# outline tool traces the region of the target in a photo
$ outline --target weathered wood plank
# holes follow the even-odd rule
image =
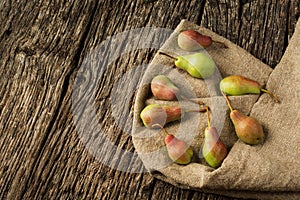
[[[0,186],[0,199],[25,198],[33,198],[62,199],[69,198],[84,199],[88,198],[101,199],[229,199],[221,196],[180,189],[156,179],[147,173],[130,173],[114,170],[123,165],[132,167],[141,172],[145,169],[138,158],[125,159],[122,152],[106,152],[111,158],[108,163],[114,163],[114,169],[102,163],[89,152],[78,134],[72,106],[85,107],[72,100],[72,95],[75,78],[86,55],[109,36],[128,30],[147,26],[174,29],[181,19],[185,18],[209,28],[238,44],[266,63],[274,67],[279,61],[293,32],[295,23],[299,16],[299,1],[231,1],[227,0],[217,1],[212,0],[168,1],[149,1],[145,0],[129,1],[34,1],[11,2],[3,0],[0,7],[0,78]],[[111,64],[107,70],[99,78],[95,103],[99,124],[113,144],[128,152],[134,152],[130,134],[130,118],[121,125],[116,122],[111,105],[114,84],[136,66],[149,63],[153,57],[155,49],[137,50],[124,55]],[[128,111],[117,113],[124,117],[132,115],[133,94],[127,94],[124,103],[132,102],[126,107]],[[136,87],[146,67],[142,67],[135,71],[134,81],[129,83],[132,88]],[[100,153],[108,149],[106,145],[100,146]],[[100,139],[96,134],[90,137],[91,141]]]
[[[299,1],[264,1],[260,0],[256,1],[246,1],[248,0],[234,1],[223,0],[221,1],[212,0],[208,1],[204,11],[203,19],[201,25],[209,27],[216,32],[246,49],[252,54],[264,62],[272,67],[276,66],[283,54],[295,27],[296,21],[299,17]]]
[[[76,2],[70,3],[51,3],[42,1],[38,2],[25,1],[21,2],[16,2],[2,1],[1,8],[1,29],[1,77],[1,119],[0,124],[1,136],[1,168],[0,173],[1,191],[0,198],[8,197],[8,199],[21,198],[29,188],[34,189],[39,185],[28,185],[31,179],[45,144],[47,144],[49,134],[52,128],[65,92],[65,88],[72,69],[78,60],[76,57],[80,51],[84,36],[91,17],[80,11],[93,9],[93,4]],[[44,170],[51,170],[51,168],[47,168]],[[47,161],[51,163],[51,159]]]

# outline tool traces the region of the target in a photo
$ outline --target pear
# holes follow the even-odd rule
[[[178,36],[178,46],[182,49],[188,51],[193,51],[201,49],[206,48],[212,45],[213,42],[221,44],[224,48],[228,48],[227,47],[224,43],[216,41],[213,41],[211,37],[206,35],[204,35],[194,30],[187,30],[180,32]]]
[[[197,53],[193,54],[185,55],[182,56],[178,56],[175,62],[175,66],[186,71],[192,76],[196,78],[207,78],[213,75],[215,68],[215,64],[213,60],[207,55],[203,53]]]
[[[172,134],[169,134],[163,127],[158,124],[154,124],[153,126],[157,126],[161,128],[162,128],[166,135],[165,138],[165,142],[169,158],[174,162],[178,164],[182,164],[183,165],[188,164],[191,162],[193,155],[193,150],[189,147],[185,141],[179,139]]]
[[[173,135],[170,134],[165,137],[166,148],[167,147],[168,154],[171,160],[178,164],[189,164],[191,161],[193,155],[193,151],[184,141],[180,140]]]
[[[220,83],[220,90],[226,94],[229,95],[234,95],[253,94],[259,94],[262,92],[260,91],[265,92],[272,96],[275,101],[275,102],[279,102],[279,101],[276,95],[269,91],[265,89],[263,89],[261,85],[256,81],[245,77],[240,75],[230,75],[232,76],[225,77]]]
[[[202,148],[202,154],[205,160],[208,164],[210,166],[214,168],[215,168],[219,167],[227,155],[227,149],[220,139],[216,129],[215,127],[211,126],[210,122],[209,111],[207,108],[208,123],[208,127],[206,127],[204,134],[204,142]]]
[[[201,49],[209,46],[212,44],[212,40],[211,37],[204,35],[203,35],[196,31],[192,30],[185,30],[187,31],[182,31],[178,36],[178,46],[184,50],[191,51],[193,51]]]
[[[264,138],[264,134],[262,126],[258,121],[258,120],[252,117],[248,116],[245,115],[238,110],[234,110],[231,105],[227,96],[222,91],[222,93],[225,98],[228,105],[230,109],[230,118],[235,128],[235,131],[237,135],[240,140],[247,144],[253,145],[258,144],[263,142]]]
[[[183,118],[184,113],[181,108],[182,107],[177,106],[173,106],[156,104],[150,104],[144,108],[140,114],[141,119],[142,119],[144,125],[148,128],[153,128],[151,127],[155,124],[159,124],[162,126],[163,126],[167,123],[181,119],[182,116]]]
[[[187,100],[191,102],[196,103],[201,105],[204,104],[202,101],[198,100],[190,99],[180,94],[180,92],[179,88],[175,86],[175,85],[167,76],[163,75],[158,75],[154,77],[151,82],[151,89],[153,96],[160,100],[166,100],[170,101],[173,100],[177,100],[179,96],[180,97],[185,100]]]
[[[162,52],[159,52],[159,54],[165,55],[175,60],[175,66],[189,73],[192,77],[199,78],[203,78],[203,79],[211,77],[213,75],[215,68],[215,64],[213,60],[208,55],[201,52],[197,53],[190,54],[174,57]]]
[[[153,94],[157,99],[164,100],[175,100],[179,94],[179,90],[167,76],[163,75],[158,75],[154,77],[151,82],[151,90]]]
[[[162,126],[170,122],[176,121],[182,118],[186,112],[204,112],[205,110],[206,109],[192,110],[184,110],[179,106],[164,105],[156,104],[149,104],[141,111],[140,116],[144,125],[148,128],[153,128],[153,124],[158,124]]]

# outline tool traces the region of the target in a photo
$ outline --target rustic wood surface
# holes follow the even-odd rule
[[[72,91],[77,72],[89,51],[111,36],[124,31],[147,26],[174,29],[183,18],[210,29],[236,43],[273,68],[279,62],[287,46],[300,13],[300,0],[272,0],[268,1],[258,0],[201,0],[173,1],[169,0],[99,1],[74,0],[70,1],[46,1],[42,0],[32,1],[18,1],[0,0],[0,172],[0,199],[202,199],[231,199],[227,197],[190,190],[183,190],[154,178],[148,173],[133,173],[116,170],[120,165],[124,165],[121,151],[107,152],[115,166],[111,167],[109,163],[103,163],[87,150],[77,132],[72,111],[72,106],[85,106],[72,101]],[[100,76],[97,90],[95,107],[97,111],[98,121],[106,135],[115,145],[128,152],[135,153],[130,134],[130,119],[121,125],[116,122],[111,107],[113,85],[127,72],[135,66],[150,63],[157,49],[142,49],[130,52],[115,60]],[[126,94],[126,87],[119,89],[128,96],[124,104],[128,111],[120,114],[129,119],[132,114],[133,93]],[[142,66],[129,85],[136,87],[146,68]],[[138,158],[132,157],[130,168],[134,166],[136,171],[142,172],[144,168]],[[105,145],[99,145],[99,151],[107,151]],[[97,135],[93,135],[90,139],[97,140]],[[89,81],[84,79],[82,85]]]

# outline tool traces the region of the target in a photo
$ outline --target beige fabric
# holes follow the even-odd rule
[[[179,31],[187,29],[193,29],[210,36],[215,40],[224,42],[229,48],[226,49],[215,43],[206,50],[215,62],[218,69],[213,77],[206,81],[189,76],[186,72],[173,67],[173,60],[163,55],[156,55],[144,76],[136,97],[134,109],[133,140],[136,149],[145,166],[154,176],[172,184],[185,188],[194,189],[237,197],[251,198],[282,199],[283,197],[291,199],[300,199],[300,172],[299,168],[300,142],[299,125],[300,117],[298,109],[300,100],[300,70],[299,66],[300,60],[300,21],[298,24],[295,33],[285,54],[280,63],[274,71],[244,50],[227,40],[208,30],[184,20],[178,26],[175,31],[160,50],[175,56],[187,53],[179,49],[177,45],[177,36]],[[185,166],[174,164],[169,160],[164,142],[164,134],[159,130],[151,130],[144,127],[138,115],[146,104],[157,102],[176,105],[180,104],[185,109],[199,109],[200,107],[192,103],[183,101],[177,102],[167,102],[155,100],[151,95],[149,88],[150,81],[157,74],[167,74],[183,92],[187,96],[202,99],[212,110],[212,125],[217,127],[222,140],[230,150],[221,167],[215,170],[207,166],[203,160],[197,157],[203,140],[203,132],[207,125],[206,114],[202,113],[187,113],[181,121],[172,123],[166,126],[167,130],[190,144],[194,152],[193,162]],[[258,81],[263,85],[267,83],[267,88],[279,96],[281,103],[277,105],[268,94],[230,97],[233,107],[240,110],[244,113],[256,117],[262,124],[267,135],[265,142],[261,145],[251,146],[238,141],[231,122],[228,116],[229,110],[224,99],[218,91],[217,87],[220,79],[230,74],[240,74]]]

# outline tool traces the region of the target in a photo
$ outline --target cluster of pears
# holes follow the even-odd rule
[[[240,75],[232,75],[228,76],[221,80],[220,85],[220,89],[230,109],[230,118],[234,125],[236,134],[240,140],[247,144],[253,145],[258,144],[263,142],[264,138],[264,134],[262,126],[258,121],[258,120],[252,117],[245,115],[238,110],[233,109],[232,105],[231,105],[227,95],[231,95],[235,96],[237,95],[252,94],[260,94],[261,92],[265,92],[269,94],[273,98],[275,102],[279,103],[278,97],[273,93],[265,89],[263,89],[261,85],[256,81],[245,77]]]
[[[184,109],[180,106],[177,106],[165,104],[159,104],[156,103],[147,105],[141,112],[140,116],[144,125],[148,128],[153,128],[153,124],[158,124],[163,127],[165,124],[179,120],[184,116],[184,113],[193,112],[205,112],[205,109],[193,110]],[[179,97],[184,99],[200,105],[204,103],[203,102],[191,99],[188,98],[181,94],[179,88],[175,86],[175,85],[167,76],[163,75],[156,75],[152,80],[150,86],[153,95],[156,99],[169,101],[178,100]]]
[[[224,92],[222,92],[222,93],[225,98],[228,105],[230,109],[230,118],[233,123],[235,130],[236,133],[239,139],[247,144],[253,145],[258,144],[263,142],[264,138],[264,134],[262,126],[255,118],[248,116],[244,114],[238,110],[234,109],[233,108],[228,98]]]
[[[181,106],[176,106],[164,104],[160,104],[154,103],[155,104],[150,104],[145,107],[140,114],[140,116],[144,125],[149,128],[153,128],[152,125],[157,124],[163,126],[168,123],[179,120],[184,116],[184,113],[193,112],[205,112],[205,108],[197,110],[190,110],[181,108]],[[201,101],[188,98],[181,94],[180,90],[172,81],[168,76],[164,75],[156,75],[151,81],[150,85],[151,91],[154,97],[159,100],[172,101],[179,100],[179,98],[201,105],[205,104]]]
[[[150,128],[161,128],[166,135],[165,138],[165,142],[168,153],[171,160],[178,164],[187,164],[191,162],[193,156],[193,152],[186,142],[179,139],[172,134],[169,134],[164,127],[167,123],[179,120],[188,112],[208,112],[208,108],[197,110],[187,110],[177,106],[155,103],[157,104],[149,104],[141,111],[140,116],[145,127]],[[208,78],[213,75],[215,68],[215,63],[207,53],[200,52],[174,57],[168,54],[162,52],[158,52],[172,58],[176,67],[185,71],[195,78]],[[202,105],[203,102],[190,99],[184,96],[176,85],[165,75],[157,75],[152,80],[150,85],[152,94],[156,99],[170,101],[182,99],[187,100]],[[204,144],[205,150],[207,161],[210,166],[215,167],[219,165],[225,157],[223,154],[227,154],[226,146],[222,146],[220,140],[216,140],[217,136],[216,130],[214,127],[210,127],[210,122],[208,127],[205,131],[206,139]],[[191,51],[200,50],[211,45],[213,41],[211,37],[203,35],[193,30],[188,30],[180,33],[178,37],[178,45],[184,50]],[[220,150],[221,145],[225,150]],[[222,155],[216,155],[221,151]],[[215,148],[213,144],[217,144]]]
[[[192,161],[193,151],[185,141],[181,140],[172,134],[168,133],[164,127],[168,123],[182,119],[185,113],[190,112],[207,112],[208,125],[204,132],[204,140],[201,151],[204,159],[209,166],[215,168],[219,167],[227,155],[228,151],[226,147],[220,138],[215,127],[211,126],[209,108],[197,110],[188,110],[178,106],[156,103],[147,105],[140,113],[140,117],[145,127],[150,128],[161,128],[166,135],[164,140],[170,159],[177,164],[187,164]],[[271,92],[263,88],[258,82],[239,75],[233,75],[225,78],[220,82],[220,89],[230,109],[230,118],[235,128],[235,131],[239,139],[247,144],[253,145],[262,143],[264,139],[264,134],[262,126],[255,118],[248,116],[233,108],[227,96],[228,95],[259,94],[265,92],[272,96],[276,102],[279,102],[277,96]],[[176,67],[185,71],[193,77],[205,79],[213,75],[215,70],[215,63],[207,53],[201,52],[196,52],[189,54],[175,57],[163,52],[158,53],[172,58]],[[165,75],[157,75],[152,80],[150,86],[152,94],[156,99],[168,101],[172,101],[182,99],[200,104],[204,103],[186,97],[182,94],[179,88]],[[191,51],[202,50],[210,46],[214,42],[211,37],[203,35],[193,30],[187,30],[181,32],[178,36],[178,46],[184,50]],[[215,42],[221,44],[226,48],[228,47],[220,42]]]
[[[183,117],[185,113],[192,112],[205,112],[207,109],[192,110],[184,109],[180,106],[153,103],[148,105],[141,111],[140,116],[145,127],[150,128],[161,128],[166,134],[165,138],[165,142],[169,157],[173,161],[178,164],[187,164],[191,162],[193,156],[193,152],[191,148],[187,144],[185,141],[179,139],[172,134],[169,134],[164,127],[167,123],[172,122],[179,120]],[[203,104],[203,102],[196,101],[191,99],[189,99],[181,94],[179,89],[167,76],[163,75],[156,75],[152,80],[150,86],[153,95],[156,99],[169,101],[176,100],[180,98],[191,101],[198,104]]]
[[[174,59],[174,63],[176,67],[185,71],[191,75],[192,77],[205,79],[210,77],[214,74],[215,68],[215,63],[207,53],[201,52],[194,52],[186,55],[182,55],[174,57],[168,54],[163,52],[159,52],[159,54],[165,55],[173,59]],[[179,33],[177,41],[178,41],[178,46],[182,49],[188,51],[193,51],[202,50],[212,45],[213,42],[221,44],[226,48],[228,47],[224,43],[212,40],[211,36],[204,35],[196,31],[192,30],[186,30]]]
[[[172,134],[168,133],[164,127],[166,122],[174,121],[180,119],[182,116],[182,109],[178,106],[172,106],[155,104],[151,104],[146,106],[141,113],[141,117],[145,126],[148,128],[161,128],[166,135],[164,140],[168,154],[169,158],[175,163],[183,165],[188,164],[192,161],[193,151],[189,145],[185,141],[181,140]],[[227,149],[220,139],[215,127],[211,126],[210,121],[209,112],[209,108],[207,107],[200,112],[207,112],[208,120],[208,127],[205,129],[204,134],[205,137],[202,148],[202,153],[205,160],[210,167],[216,168],[220,166],[222,162],[225,158],[227,154]],[[148,121],[146,120],[151,119]]]
[[[144,125],[148,128],[161,128],[166,134],[165,138],[165,142],[169,157],[173,161],[178,164],[186,164],[190,163],[193,155],[193,151],[187,144],[185,141],[179,139],[172,134],[169,134],[164,127],[166,123],[178,120],[182,118],[184,113],[185,112],[190,112],[185,110],[185,111],[179,106],[175,106],[155,104],[150,104],[143,109],[140,115]]]
[[[193,151],[188,145],[185,141],[181,140],[172,134],[168,133],[164,127],[167,123],[172,122],[179,120],[183,117],[185,113],[190,112],[207,112],[208,118],[208,126],[205,130],[205,139],[203,145],[203,150],[202,152],[205,159],[209,166],[216,168],[220,165],[227,154],[227,150],[224,144],[220,140],[215,127],[210,127],[209,108],[207,107],[203,109],[195,110],[189,110],[181,108],[183,107],[164,104],[156,104],[149,104],[141,111],[140,116],[145,127],[150,128],[161,128],[166,135],[164,140],[168,154],[169,158],[175,163],[183,165],[184,164],[189,164],[192,160],[193,155]],[[180,90],[175,85],[167,76],[163,75],[156,75],[152,80],[150,86],[153,95],[156,99],[169,101],[176,100],[181,97],[185,99],[190,100],[189,99],[180,94]],[[194,102],[200,104],[203,102]]]

